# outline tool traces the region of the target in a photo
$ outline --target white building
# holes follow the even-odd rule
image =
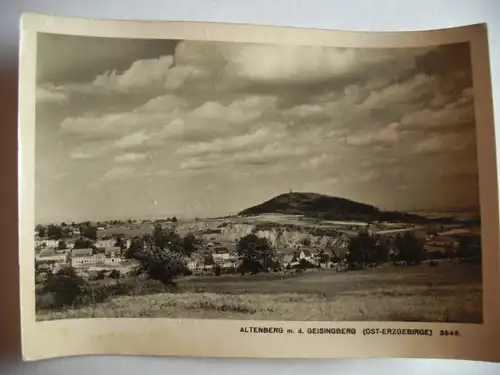
[[[123,262],[124,259],[120,257],[116,256],[106,256],[104,260],[104,263],[107,264],[118,264],[122,262]]]
[[[90,256],[86,255],[73,257],[71,259],[71,265],[74,267],[82,267],[105,263],[106,258],[104,254],[95,254]]]
[[[95,246],[98,248],[107,248],[114,247],[116,242],[116,240],[114,239],[100,239],[95,242]]]
[[[56,248],[57,248],[59,244],[59,240],[48,239],[44,239],[42,240],[35,240],[35,244],[37,247]]]
[[[53,248],[46,248],[48,249],[41,250],[40,253],[36,254],[35,259],[38,261],[51,261],[56,262],[63,263],[67,262],[68,258],[68,254],[66,252],[60,251],[62,252],[58,252]]]
[[[94,254],[93,249],[73,249],[71,252],[71,265],[74,267],[88,267],[97,265],[101,265],[118,264],[124,261],[121,255],[121,249],[118,247],[110,247],[105,249],[105,252],[103,253]]]
[[[230,260],[232,257],[230,253],[228,252],[216,252],[212,254],[212,256],[215,262],[227,260]]]

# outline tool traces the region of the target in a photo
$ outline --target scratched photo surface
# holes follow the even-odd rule
[[[385,321],[482,323],[481,233],[473,82],[469,42],[424,48],[349,48],[222,42],[83,37],[38,33],[37,54],[35,161],[35,284],[37,320],[122,317],[313,321]]]

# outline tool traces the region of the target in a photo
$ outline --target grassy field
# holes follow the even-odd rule
[[[437,267],[422,265],[415,267],[389,267],[341,273],[329,270],[284,275],[264,274],[249,276],[228,275],[222,276],[191,277],[180,280],[177,291],[165,293],[154,292],[148,295],[118,296],[106,302],[93,306],[62,311],[39,311],[37,320],[102,317],[153,317],[251,319],[319,321],[334,321],[353,320],[450,322],[473,323],[482,323],[482,311],[481,266],[474,264],[452,264],[444,262]],[[122,283],[137,283],[136,279],[123,279]]]

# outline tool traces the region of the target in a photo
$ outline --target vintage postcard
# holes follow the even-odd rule
[[[499,226],[496,157],[486,25],[422,32],[369,33],[207,23],[92,20],[25,14],[21,25],[19,157],[21,302],[23,355],[28,360],[70,355],[113,354],[291,358],[378,357],[414,357],[500,360],[500,351],[492,345],[499,330],[498,289]]]

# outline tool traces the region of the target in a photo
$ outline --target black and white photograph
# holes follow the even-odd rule
[[[361,48],[200,40],[134,39],[41,33],[37,34],[35,140],[35,211],[34,244],[36,321],[93,318],[166,318],[286,321],[359,321],[483,323],[482,248],[474,90],[470,43],[464,42],[427,47]]]

